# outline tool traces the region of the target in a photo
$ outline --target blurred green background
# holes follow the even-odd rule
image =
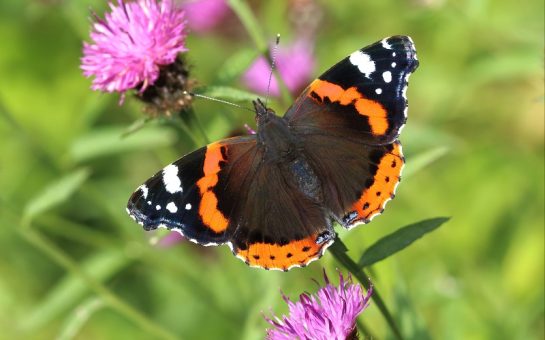
[[[167,248],[151,245],[149,236],[125,214],[125,204],[132,191],[158,169],[197,147],[191,139],[157,120],[126,138],[119,137],[135,121],[143,117],[139,103],[130,97],[123,106],[117,106],[118,96],[93,93],[78,67],[83,39],[88,40],[90,7],[103,14],[105,1],[2,0],[0,10],[0,339],[151,339],[167,332],[184,339],[260,339],[267,325],[260,313],[287,311],[278,289],[295,299],[303,290],[314,292],[323,267],[333,276],[338,265],[329,253],[307,268],[283,273],[251,269],[231,255],[227,247],[203,248],[186,242]],[[408,339],[544,339],[544,2],[537,0],[523,2],[482,0],[316,1],[323,16],[316,40],[317,75],[352,51],[389,35],[406,34],[414,39],[422,65],[411,78],[409,121],[401,137],[408,164],[396,198],[373,223],[341,234],[354,260],[373,242],[407,224],[434,216],[451,216],[452,220],[403,251],[373,266],[371,278]],[[237,18],[231,18],[228,29],[187,37],[193,75],[202,84],[214,84],[232,56],[257,50]],[[217,139],[253,120],[251,113],[215,103],[197,102],[194,109],[210,139]],[[251,5],[265,36],[272,37],[279,31],[287,42],[294,38],[289,13],[294,1],[254,1]],[[372,306],[359,317],[379,340],[394,338],[376,307]],[[279,112],[287,108],[281,103],[274,103]],[[236,80],[226,85],[240,87]]]

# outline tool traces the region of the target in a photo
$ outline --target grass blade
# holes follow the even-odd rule
[[[28,228],[19,230],[23,237],[29,242],[41,250],[54,261],[63,267],[73,275],[79,277],[89,287],[110,307],[129,319],[156,338],[172,340],[180,338],[153,321],[143,314],[137,309],[121,299],[115,294],[100,282],[96,280],[80,268],[78,263],[68,256],[55,245],[38,232]]]
[[[156,127],[150,127],[140,130],[138,134],[131,134],[127,135],[127,127],[109,127],[107,128],[96,129],[82,136],[74,142],[69,151],[71,159],[76,162],[81,162],[90,160],[95,158],[114,155],[131,151],[150,150],[154,150],[160,147],[168,146],[174,143],[176,137],[174,133],[168,129]]]
[[[89,177],[90,173],[87,169],[79,169],[50,184],[27,204],[24,210],[23,217],[25,225],[29,222],[36,216],[66,201],[85,181]]]
[[[65,275],[54,287],[50,289],[48,293],[33,309],[31,313],[25,317],[22,326],[25,330],[34,330],[44,326],[72,307],[86,295],[89,291],[89,287],[79,277],[72,275]],[[129,264],[129,260],[122,249],[113,249],[111,250],[105,250],[95,254],[86,259],[83,263],[79,263],[81,270],[90,275],[98,282],[103,282],[114,276],[118,272]]]
[[[411,158],[405,167],[402,174],[403,178],[406,178],[413,175],[445,155],[449,152],[449,147],[441,146],[427,151],[425,151]]]
[[[82,328],[93,314],[105,306],[104,302],[100,298],[94,297],[85,301],[77,307],[67,320],[59,335],[56,339],[59,340],[68,340],[76,338],[76,337]]]

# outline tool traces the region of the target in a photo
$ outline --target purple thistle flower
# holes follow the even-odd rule
[[[332,285],[324,271],[325,286],[319,289],[315,295],[304,293],[300,295],[300,301],[292,302],[287,296],[282,295],[289,308],[289,316],[282,315],[282,319],[276,316],[272,319],[265,317],[268,322],[276,328],[267,329],[267,339],[278,340],[298,339],[303,340],[345,340],[352,337],[356,334],[356,317],[368,306],[372,291],[372,285],[365,295],[361,286],[353,283],[350,274],[346,281],[340,272],[340,282],[338,288]]]
[[[160,247],[164,248],[168,248],[176,245],[184,241],[185,237],[177,231],[170,231],[170,233],[161,239],[157,244]]]
[[[173,5],[172,0],[138,0],[126,3],[119,0],[117,4],[109,3],[111,12],[106,14],[104,20],[97,17],[90,35],[92,43],[84,43],[81,68],[86,77],[94,76],[91,89],[107,92],[122,92],[136,88],[141,92],[154,83],[159,76],[160,66],[172,64],[176,60],[178,53],[187,51],[185,44],[185,23],[183,10]]]
[[[227,15],[230,11],[230,8],[225,0],[189,0],[182,3],[182,8],[185,10],[189,27],[196,32],[206,32],[218,25]]]
[[[306,86],[311,79],[315,65],[312,44],[305,40],[300,40],[285,48],[278,48],[276,59],[277,68],[280,75],[290,92],[296,94]],[[243,81],[248,88],[254,91],[266,95],[269,78],[270,70],[270,65],[264,57],[260,57],[249,68],[242,77]],[[277,96],[280,94],[279,87],[275,77],[272,77],[270,87],[270,95]]]

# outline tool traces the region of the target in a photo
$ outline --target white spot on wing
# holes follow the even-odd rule
[[[365,75],[365,77],[369,78],[371,73],[373,73],[376,69],[375,63],[368,54],[362,52],[358,50],[350,55],[349,59],[350,63],[351,63],[359,69],[359,71]]]
[[[145,185],[141,185],[139,188],[141,191],[144,198],[145,199],[147,199],[148,193],[148,187]]]
[[[163,182],[165,186],[166,191],[170,193],[183,192],[181,185],[181,181],[178,175],[178,168],[175,164],[170,164],[163,169]]]
[[[160,210],[161,208],[161,206],[160,205],[156,205],[156,210]]]
[[[382,94],[382,89],[380,88],[378,88],[375,90],[376,94],[380,94],[378,95]]]
[[[387,38],[386,38],[382,40],[381,41],[382,46],[386,49],[390,49],[393,47],[387,42]]]
[[[172,213],[176,213],[178,209],[174,202],[170,202],[166,205],[166,209],[170,211]]]
[[[192,207],[193,206],[189,203],[188,202],[185,206],[185,207],[186,210],[190,210]]]
[[[407,36],[409,37],[407,37],[410,42],[411,48],[411,49],[414,53],[414,59],[417,60],[418,60],[417,55],[415,49],[414,43],[411,37]]]
[[[390,83],[392,80],[392,73],[389,71],[384,71],[382,75],[384,80],[386,83]]]
[[[397,64],[395,63],[397,62],[392,62],[391,65],[392,68],[395,68]]]
[[[405,83],[402,89],[402,95],[405,100],[407,100],[407,98],[406,94],[408,86],[409,78],[411,74],[412,73],[407,73],[405,76]],[[406,106],[405,111],[405,117],[407,116],[406,114],[407,108]]]

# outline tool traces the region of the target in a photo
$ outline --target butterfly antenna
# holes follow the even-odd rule
[[[270,87],[272,79],[274,69],[275,69],[276,58],[278,46],[280,41],[280,34],[277,34],[276,39],[275,45],[274,45],[271,57],[271,68],[268,81],[267,90],[267,94],[265,100],[265,107],[267,107],[267,105],[270,93]]]
[[[229,105],[245,110],[255,113],[255,111],[254,110],[237,104],[224,100],[200,94],[184,91],[184,94],[191,95],[189,96],[201,98]]]

